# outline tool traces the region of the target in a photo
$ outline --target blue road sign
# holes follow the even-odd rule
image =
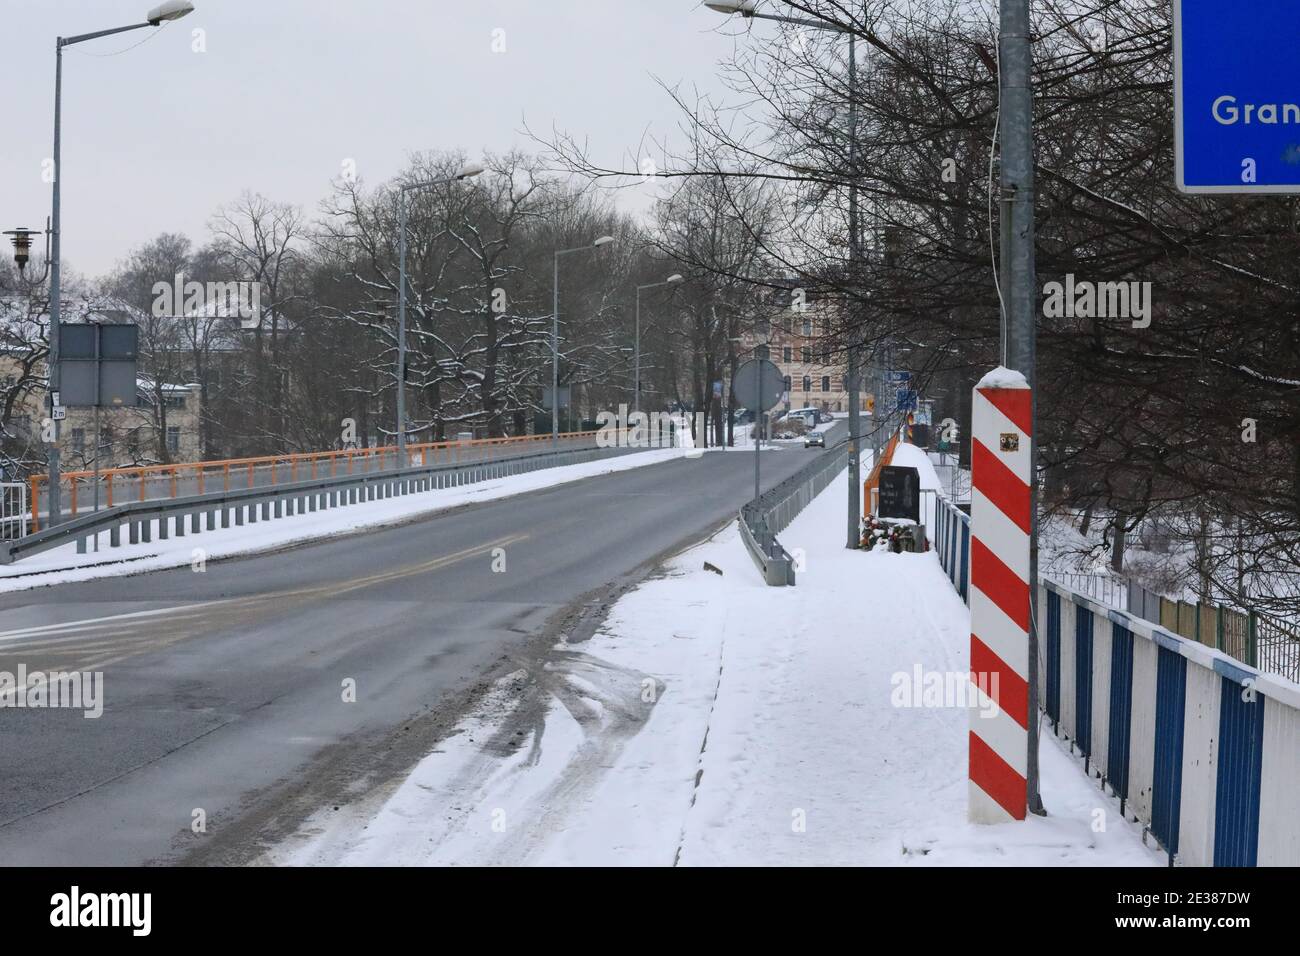
[[[896,408],[900,411],[915,411],[917,407],[917,392],[913,390],[898,390],[896,394]]]
[[[1174,0],[1174,78],[1177,186],[1188,193],[1300,193],[1300,89],[1295,82],[1297,43],[1300,38],[1300,2],[1291,0]]]
[[[894,370],[887,373],[887,382],[898,384],[907,384],[910,380],[910,371]]]

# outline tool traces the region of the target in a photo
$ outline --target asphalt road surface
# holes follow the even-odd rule
[[[103,716],[87,720],[79,710],[0,707],[0,865],[83,865],[246,862],[316,810],[346,803],[396,780],[436,744],[485,681],[537,647],[591,624],[604,602],[652,563],[725,521],[752,492],[752,454],[731,450],[653,465],[448,512],[393,528],[190,569],[72,584],[0,596],[0,671],[103,671]],[[763,455],[764,487],[775,484],[821,452],[794,447]],[[354,681],[356,702],[344,701],[346,683]]]

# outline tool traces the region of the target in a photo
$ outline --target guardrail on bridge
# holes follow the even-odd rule
[[[191,534],[223,528],[268,520],[406,494],[468,484],[547,468],[634,453],[642,449],[612,447],[541,453],[459,465],[437,465],[331,477],[176,498],[135,501],[83,515],[11,542],[0,541],[0,564],[6,564],[76,541],[78,553],[85,553],[88,541],[107,530],[110,547],[121,547],[121,528],[128,528],[128,544],[151,541],[155,526],[160,540],[186,534],[186,518]]]

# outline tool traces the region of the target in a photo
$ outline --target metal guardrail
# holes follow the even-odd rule
[[[110,547],[122,546],[121,528],[126,525],[129,544],[151,541],[155,523],[159,539],[186,534],[186,517],[190,534],[236,526],[429,490],[459,486],[538,470],[634,453],[643,449],[614,448],[593,448],[511,457],[489,462],[429,466],[331,477],[267,486],[229,490],[178,498],[137,501],[86,514],[11,542],[0,541],[0,564],[6,564],[76,541],[79,553],[85,553],[88,541],[108,530]]]
[[[77,517],[94,497],[97,486],[108,508],[127,500],[138,501],[204,494],[218,487],[224,490],[297,482],[301,479],[393,470],[397,464],[397,446],[379,446],[219,460],[87,470],[67,470],[60,475],[63,498],[72,516]],[[407,445],[407,462],[412,466],[480,462],[527,454],[550,444],[550,433],[501,438],[452,440]],[[38,473],[28,478],[32,532],[40,530],[48,508],[48,476]],[[559,442],[567,450],[575,444],[594,446],[599,431],[560,433]]]
[[[737,519],[746,546],[769,586],[795,586],[796,561],[781,545],[776,537],[848,464],[847,423],[838,422],[826,432],[828,450],[796,473],[740,508]]]

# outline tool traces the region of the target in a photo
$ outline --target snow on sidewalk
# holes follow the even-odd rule
[[[795,588],[764,587],[733,525],[670,562],[663,573],[621,598],[598,634],[586,643],[558,646],[541,673],[515,672],[486,706],[378,804],[356,808],[351,819],[324,815],[271,859],[295,863],[439,864],[826,865],[1163,865],[1165,857],[1142,846],[1139,830],[1121,819],[1116,802],[1102,794],[1048,732],[1042,744],[1043,795],[1051,816],[993,828],[966,824],[967,710],[956,706],[895,706],[902,674],[967,672],[968,614],[932,556],[851,552],[843,547],[845,477],[834,483],[780,536],[787,549],[804,548],[807,562]],[[543,723],[537,717],[524,688],[536,688],[547,705]],[[705,561],[723,570],[723,576],[702,569]]]

